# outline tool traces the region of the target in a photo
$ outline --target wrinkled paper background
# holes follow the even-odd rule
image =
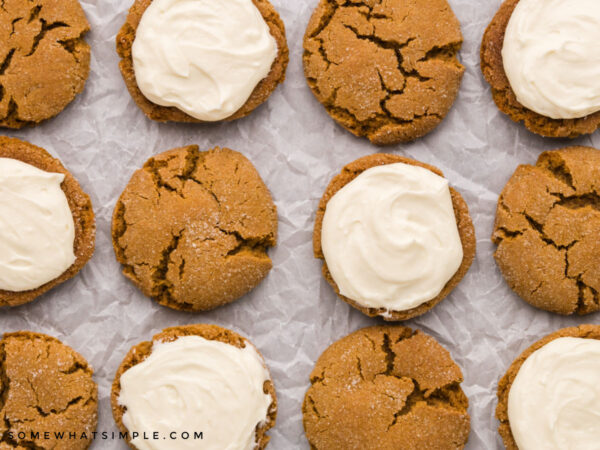
[[[467,449],[503,449],[494,416],[496,383],[513,359],[535,340],[562,327],[586,323],[600,323],[600,315],[564,318],[532,308],[510,291],[494,263],[490,238],[498,194],[518,164],[533,163],[541,151],[565,146],[572,142],[540,138],[498,112],[479,68],[479,48],[483,31],[500,4],[500,0],[449,0],[462,25],[465,41],[460,56],[466,70],[458,99],[445,121],[433,132],[413,143],[380,149],[338,127],[312,95],[303,78],[301,57],[303,33],[317,0],[272,0],[285,21],[291,56],[286,82],[276,90],[268,102],[248,117],[231,123],[208,125],[161,124],[148,120],[131,99],[120,76],[114,41],[131,2],[123,0],[81,0],[92,29],[87,38],[92,47],[92,71],[84,93],[58,117],[35,128],[5,133],[37,144],[61,159],[91,196],[97,219],[96,254],[78,276],[28,305],[0,311],[0,331],[27,329],[51,334],[77,350],[92,363],[99,386],[99,431],[116,431],[110,409],[110,387],[116,369],[130,347],[166,327],[194,323],[213,323],[231,328],[250,338],[263,354],[275,381],[279,404],[277,425],[271,432],[271,449],[308,449],[301,421],[301,405],[313,364],[327,346],[356,329],[384,322],[368,318],[339,300],[321,276],[321,263],[312,257],[311,237],[315,210],[326,185],[342,166],[359,157],[379,151],[395,152],[438,166],[468,203],[477,231],[478,254],[467,276],[446,300],[425,315],[406,323],[438,338],[465,372],[463,387],[469,398],[472,429]],[[171,311],[149,300],[121,275],[110,241],[110,219],[116,200],[134,171],[154,154],[187,144],[198,144],[202,150],[224,145],[242,152],[254,163],[273,195],[279,211],[279,244],[270,252],[275,268],[256,290],[230,305],[208,313],[193,314]],[[97,440],[93,449],[126,449],[124,442]],[[600,146],[598,134],[574,141],[579,144]]]

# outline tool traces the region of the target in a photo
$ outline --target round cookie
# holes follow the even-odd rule
[[[504,188],[499,198],[492,240],[498,246],[494,255],[496,261],[509,286],[522,298],[535,307],[564,315],[576,313],[585,314],[600,310],[598,295],[600,288],[600,275],[597,256],[600,249],[600,217],[597,181],[600,176],[600,151],[589,147],[570,147],[542,153],[535,166],[525,165],[519,166]]]
[[[253,289],[267,274],[273,265],[266,251],[277,243],[277,213],[270,194],[252,163],[235,150],[217,148],[201,153],[195,145],[167,151],[148,160],[140,170],[136,171],[118,201],[113,215],[112,230],[113,245],[118,261],[124,266],[123,273],[148,296],[165,306],[180,310],[193,311],[208,310],[233,301]]]
[[[126,21],[119,31],[116,40],[117,53],[121,59],[119,65],[123,78],[132,98],[147,117],[153,120],[163,122],[167,121],[201,123],[203,122],[174,107],[161,106],[152,102],[145,97],[138,86],[133,65],[132,48],[140,21],[145,11],[151,4],[153,0],[136,0],[129,11]],[[256,87],[244,105],[236,112],[225,120],[229,121],[245,117],[268,99],[279,83],[283,83],[287,66],[289,61],[289,52],[285,32],[285,26],[279,15],[269,0],[251,0],[263,17],[269,28],[271,34],[277,43],[278,53],[269,73]]]
[[[342,295],[327,266],[321,242],[323,221],[328,202],[338,191],[367,169],[386,164],[403,163],[425,168],[442,177],[443,173],[435,167],[401,156],[390,154],[375,154],[360,158],[344,167],[340,173],[334,177],[326,189],[320,201],[316,215],[313,237],[313,250],[315,258],[323,260],[323,275],[341,299],[370,317],[381,317],[387,321],[397,321],[406,320],[423,314],[431,309],[446,297],[462,279],[467,272],[475,256],[476,242],[474,227],[466,203],[460,194],[451,187],[450,191],[459,234],[463,249],[463,257],[460,267],[438,295],[434,298],[412,309],[401,311],[388,311],[383,308],[370,308],[362,306],[355,301]]]
[[[113,416],[119,428],[123,432],[129,431],[122,421],[126,410],[119,402],[121,391],[121,377],[126,371],[142,362],[151,355],[154,343],[161,342],[173,342],[182,337],[191,336],[198,336],[210,341],[218,341],[242,349],[250,345],[258,354],[262,358],[249,340],[230,330],[214,325],[198,324],[166,328],[154,336],[151,341],[142,342],[131,348],[118,369],[112,385],[111,396],[111,403]],[[271,397],[272,401],[269,407],[266,420],[256,426],[255,432],[256,450],[263,450],[267,445],[270,438],[266,433],[275,425],[277,410],[277,400],[274,385],[270,379],[263,384],[263,392]],[[133,450],[137,449],[130,441],[130,436],[127,436],[127,443]],[[211,430],[203,430],[207,435]]]
[[[600,340],[600,326],[596,325],[579,325],[581,326],[561,329],[541,339],[533,344],[522,353],[511,365],[503,377],[499,381],[497,394],[498,400],[498,405],[496,411],[496,417],[500,422],[498,430],[504,442],[506,449],[511,450],[518,450],[518,446],[514,439],[511,429],[508,413],[508,398],[511,387],[521,367],[525,361],[530,355],[550,342],[560,338],[569,337]]]
[[[0,413],[1,419],[0,432],[2,439],[1,448],[30,448],[43,449],[48,448],[68,450],[86,449],[90,446],[97,424],[97,406],[98,402],[97,385],[92,379],[93,371],[84,358],[72,349],[54,338],[43,334],[25,331],[6,333],[0,341],[0,390],[2,397],[0,404]],[[77,439],[68,439],[68,433],[76,433]],[[64,433],[63,439],[57,438],[55,433]]]
[[[378,448],[385,449],[408,449],[425,448],[462,449],[467,441],[470,430],[470,419],[467,412],[468,400],[460,386],[463,379],[461,371],[449,354],[435,339],[421,332],[398,326],[362,328],[332,344],[319,358],[310,376],[310,386],[306,393],[302,408],[305,434],[313,450]]]
[[[78,0],[65,0],[61,1],[43,0],[26,1],[20,0],[5,0],[0,11],[0,94],[0,126],[15,128],[35,125],[60,113],[83,89],[89,73],[90,63],[90,48],[83,37],[89,29],[89,25]]]
[[[17,139],[0,136],[0,158],[9,158],[21,161],[48,172],[64,174],[65,177],[61,187],[67,199],[73,218],[75,229],[74,252],[76,258],[74,263],[59,277],[33,290],[18,292],[0,290],[0,306],[14,306],[30,302],[49,290],[76,275],[90,259],[94,251],[95,243],[95,218],[90,198],[81,188],[78,182],[62,164],[58,159],[54,158],[47,152],[41,148]]]
[[[305,76],[312,91],[333,119],[355,135],[367,137],[373,144],[384,145],[414,140],[433,130],[446,116],[458,93],[464,69],[456,57],[462,43],[460,25],[446,0],[386,1],[363,0],[344,2],[340,0],[320,0],[310,20],[305,34],[303,59]]]
[[[600,125],[600,111],[584,117],[573,119],[554,119],[544,116],[525,107],[519,103],[506,75],[503,63],[502,51],[506,29],[512,13],[520,0],[505,0],[486,29],[483,38],[480,51],[480,57],[481,69],[485,78],[490,85],[493,98],[498,108],[516,122],[522,122],[530,131],[546,137],[563,137],[574,138],[580,135],[594,132]]]

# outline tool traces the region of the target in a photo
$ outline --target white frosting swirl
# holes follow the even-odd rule
[[[447,180],[424,168],[402,163],[394,163],[371,168],[362,173],[341,189],[328,201],[322,225],[322,248],[329,271],[343,295],[366,307],[384,308],[390,311],[401,311],[411,309],[436,297],[461,265],[463,252]]]
[[[144,13],[137,29],[132,49],[133,64],[137,83],[144,96],[155,104],[175,107],[195,118],[205,121],[219,121],[232,115],[244,105],[259,82],[267,76],[277,55],[277,44],[260,12],[251,0],[153,0]]]
[[[208,450],[252,450],[256,444],[255,427],[265,421],[272,398],[263,391],[264,382],[271,379],[261,357],[252,345],[248,344],[243,349],[218,341],[208,340],[198,336],[186,336],[167,343],[154,342],[151,355],[142,362],[125,371],[120,379],[121,389],[119,403],[127,408],[122,420],[130,433],[137,432],[141,435],[131,441],[140,450],[170,450],[202,448]],[[171,432],[180,437],[184,431],[193,435],[194,431],[203,433],[203,440],[186,439],[170,439]],[[143,431],[150,437],[157,431],[159,439],[143,439]]]
[[[592,339],[565,337],[553,340],[530,355],[522,365],[510,388],[508,400],[508,415],[513,436],[520,450],[600,450],[600,341]]]
[[[569,119],[583,117],[600,110],[600,16],[600,3],[596,0],[520,0],[510,18],[505,35],[502,52],[504,68],[512,89],[520,103],[526,107],[544,116],[556,119]]]
[[[63,174],[46,172],[26,163],[10,158],[0,158],[0,290],[19,292],[35,289],[63,274],[75,262],[74,247],[75,230],[73,218],[66,196],[61,187],[64,178]]]

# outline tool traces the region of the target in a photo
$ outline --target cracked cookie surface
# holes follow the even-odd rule
[[[185,336],[199,336],[205,339],[219,341],[239,348],[243,348],[248,345],[253,345],[249,340],[230,330],[216,325],[202,324],[168,327],[152,337],[152,341],[145,341],[133,346],[123,360],[115,375],[111,391],[111,404],[113,416],[117,425],[122,432],[128,431],[123,422],[123,416],[127,410],[118,401],[121,391],[120,379],[124,372],[145,360],[152,353],[152,346],[154,342],[171,342]],[[266,433],[275,425],[277,413],[277,399],[274,383],[270,380],[264,383],[263,388],[265,393],[271,396],[272,402],[269,407],[267,419],[256,427],[255,431],[256,445],[255,450],[263,450],[271,439]],[[126,441],[131,449],[136,450],[128,436]]]
[[[153,0],[136,0],[129,11],[126,21],[121,28],[116,38],[116,49],[121,60],[119,64],[120,70],[128,91],[138,106],[148,118],[161,122],[173,121],[178,122],[202,123],[202,121],[193,117],[174,107],[167,107],[155,104],[146,98],[138,87],[133,66],[132,48],[138,26],[145,11]],[[224,120],[228,121],[238,119],[246,116],[267,100],[279,84],[284,83],[289,56],[284,24],[276,10],[268,0],[252,0],[254,4],[261,14],[269,28],[271,34],[277,43],[278,53],[269,73],[256,87],[247,101],[240,109],[231,116]]]
[[[35,125],[60,113],[83,89],[89,73],[90,61],[90,48],[83,37],[90,27],[78,0],[3,0],[0,4],[0,126],[12,128]]]
[[[312,91],[333,119],[357,136],[365,136],[375,144],[384,145],[413,140],[433,130],[443,119],[451,107],[458,92],[464,68],[457,60],[457,54],[462,44],[460,25],[446,0],[321,0],[309,22],[304,39],[304,51],[303,58],[305,75]]]
[[[40,449],[72,450],[88,448],[92,441],[92,433],[97,427],[97,387],[92,378],[93,372],[84,358],[76,352],[53,337],[34,332],[22,331],[5,334],[0,342],[0,414],[2,418],[0,425],[0,449]],[[77,433],[77,439],[57,438],[55,433]],[[40,433],[38,438],[31,434],[36,432]],[[87,438],[79,439],[84,432]],[[45,432],[49,432],[48,439],[44,437]]]
[[[476,239],[474,227],[469,212],[467,204],[459,193],[450,186],[450,192],[460,238],[463,249],[463,259],[457,271],[444,287],[438,296],[412,309],[401,311],[389,311],[383,308],[371,308],[363,306],[351,299],[342,295],[327,266],[321,243],[322,226],[327,204],[337,192],[367,169],[381,165],[399,163],[409,164],[425,168],[440,176],[444,176],[440,170],[433,166],[408,158],[391,154],[380,153],[363,157],[346,165],[339,174],[334,177],[326,189],[317,209],[313,234],[313,251],[314,257],[323,261],[322,273],[327,282],[331,285],[339,298],[371,317],[381,317],[387,321],[397,321],[406,320],[424,314],[448,296],[453,289],[457,286],[469,270],[475,256],[476,248]]]
[[[519,166],[500,195],[492,240],[498,246],[494,256],[503,276],[514,291],[531,305],[549,311],[565,315],[576,313],[585,314],[600,310],[600,268],[598,257],[600,253],[600,187],[597,181],[600,177],[600,151],[589,147],[569,147],[563,149],[541,153],[535,166],[525,165]]]
[[[240,153],[226,148],[200,152],[197,146],[189,146],[168,151],[148,160],[141,170],[136,171],[118,201],[113,216],[112,232],[113,244],[118,261],[124,265],[123,273],[141,289],[143,293],[165,306],[180,310],[195,311],[208,310],[233,301],[253,289],[267,274],[273,265],[266,251],[277,243],[277,212],[269,192],[252,163]]]
[[[522,122],[530,131],[546,137],[563,137],[574,138],[580,135],[592,133],[600,126],[600,111],[582,118],[570,119],[554,119],[544,116],[525,107],[518,101],[504,70],[502,54],[505,32],[513,11],[520,0],[505,0],[486,29],[482,41],[480,52],[480,59],[481,69],[485,78],[490,85],[494,102],[501,111],[506,114],[515,122]]]
[[[95,216],[90,198],[82,189],[77,181],[58,159],[54,158],[45,150],[27,142],[12,138],[0,136],[0,157],[15,159],[34,166],[44,171],[64,174],[65,178],[61,186],[65,194],[73,217],[75,234],[74,251],[76,258],[75,262],[59,277],[35,289],[21,292],[15,292],[0,290],[0,307],[7,306],[15,306],[30,302],[51,289],[76,275],[92,257],[95,247]]]
[[[470,429],[470,420],[467,412],[468,400],[460,386],[463,379],[462,373],[449,354],[436,340],[422,332],[399,326],[375,326],[361,329],[334,343],[321,355],[310,376],[311,385],[305,396],[302,409],[305,432],[311,447],[316,450],[339,449],[415,450],[420,449],[462,449],[467,441]]]
[[[508,398],[511,386],[521,367],[527,358],[533,353],[555,339],[566,337],[571,337],[587,339],[595,339],[600,340],[600,325],[579,325],[581,326],[561,329],[539,340],[526,349],[511,365],[499,382],[497,391],[498,403],[496,410],[496,417],[500,423],[498,430],[504,442],[506,450],[519,450],[511,431],[508,413]]]

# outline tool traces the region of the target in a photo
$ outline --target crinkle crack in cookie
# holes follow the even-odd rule
[[[546,137],[563,137],[574,138],[580,135],[594,132],[600,125],[600,111],[584,117],[572,119],[554,119],[542,115],[527,108],[520,103],[511,87],[504,68],[502,55],[505,33],[512,14],[520,0],[505,0],[488,26],[483,37],[480,52],[480,59],[481,69],[485,78],[491,87],[493,99],[499,109],[510,117],[515,122],[522,122],[530,131]]]
[[[76,352],[56,339],[47,335],[25,331],[5,334],[0,343],[0,449],[41,449],[74,450],[85,449],[90,446],[97,423],[97,387],[92,378],[93,372],[84,358]],[[77,439],[68,439],[69,432],[77,434]],[[54,433],[63,433],[63,439]],[[45,432],[49,432],[49,438],[45,439]]]
[[[89,29],[89,25],[78,0],[3,0],[0,5],[0,126],[12,128],[20,128],[27,125],[35,125],[60,113],[83,89],[89,73],[90,59],[90,47],[82,38]]]
[[[446,0],[320,0],[307,28],[304,40],[304,69],[308,84],[317,98],[336,121],[357,136],[365,136],[374,143],[381,145],[413,140],[426,134],[438,125],[448,112],[458,92],[464,68],[457,60],[457,54],[462,44],[460,25]]]
[[[266,251],[277,243],[277,213],[270,194],[252,163],[235,150],[217,148],[201,153],[196,145],[168,151],[150,159],[133,176],[118,201],[113,215],[112,234],[114,248],[118,261],[124,265],[124,274],[146,294],[161,304],[175,309],[191,311],[208,310],[235,300],[255,287],[267,274],[273,265]]]
[[[585,314],[600,310],[600,268],[598,257],[600,253],[600,193],[598,183],[600,176],[600,151],[589,147],[571,147],[558,150],[545,152],[541,154],[535,166],[525,165],[519,166],[503,190],[499,198],[492,241],[498,246],[494,256],[499,267],[510,287],[527,302],[539,308],[561,314]]]
[[[397,450],[420,449],[462,449],[467,441],[470,430],[470,420],[467,412],[468,400],[460,386],[463,379],[461,371],[444,348],[429,335],[405,327],[372,327],[361,329],[334,343],[322,354],[310,376],[311,385],[305,396],[302,409],[305,432],[311,447],[316,450],[341,449],[382,449]]]

